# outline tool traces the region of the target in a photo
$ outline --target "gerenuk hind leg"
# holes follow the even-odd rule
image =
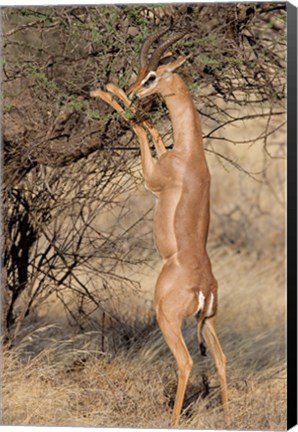
[[[226,370],[226,359],[225,355],[222,350],[218,337],[216,333],[216,317],[205,318],[204,324],[202,329],[202,333],[208,347],[215,361],[217,369],[220,382],[221,392],[222,399],[225,417],[226,422],[229,423],[228,395],[227,391]]]
[[[193,363],[183,338],[181,329],[182,321],[174,317],[166,316],[160,309],[157,313],[157,317],[160,328],[166,341],[176,360],[178,368],[178,385],[175,400],[171,423],[171,426],[178,426],[178,425],[186,388]]]

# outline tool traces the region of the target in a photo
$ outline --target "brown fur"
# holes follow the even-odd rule
[[[142,81],[148,72],[142,68],[136,82],[130,87],[130,91],[142,98],[154,93],[159,93],[164,99],[168,107],[173,127],[174,146],[172,151],[167,151],[156,129],[143,122],[142,126],[134,124],[132,126],[140,141],[143,177],[148,188],[157,198],[154,219],[154,231],[156,244],[164,263],[156,284],[154,302],[158,322],[165,339],[177,362],[179,374],[178,385],[171,424],[177,427],[189,376],[193,363],[183,338],[181,327],[184,318],[197,314],[198,322],[198,337],[201,350],[204,339],[213,356],[218,370],[225,416],[228,421],[228,405],[226,375],[226,359],[217,337],[215,319],[217,308],[217,282],[212,272],[211,264],[206,247],[209,224],[210,175],[204,153],[200,120],[190,94],[182,79],[173,71],[182,64],[187,58],[181,57],[172,63],[158,67],[156,71],[157,80],[149,87],[142,87]],[[150,133],[157,149],[158,157],[157,161],[152,157],[145,128]],[[121,99],[126,106],[131,106],[125,94],[114,86],[108,88]],[[98,95],[108,102],[127,120],[121,107],[102,93],[93,94]],[[204,305],[198,314],[200,292],[204,297]],[[208,307],[213,298],[211,314],[207,316]]]

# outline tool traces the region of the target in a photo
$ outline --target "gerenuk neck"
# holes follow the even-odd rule
[[[163,97],[168,108],[173,128],[174,148],[183,150],[185,152],[195,151],[197,153],[199,149],[203,152],[202,133],[200,120],[190,93],[187,87],[181,78],[177,74],[173,74],[166,82],[165,90],[161,89],[160,93]]]

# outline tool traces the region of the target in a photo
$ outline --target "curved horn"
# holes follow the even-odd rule
[[[162,55],[171,45],[179,40],[185,36],[188,32],[189,31],[184,31],[184,32],[177,35],[172,36],[171,38],[159,45],[152,55],[148,64],[148,69],[152,71],[156,70],[158,66],[159,62],[160,59]]]
[[[147,66],[148,60],[147,58],[149,50],[154,41],[157,40],[157,39],[168,31],[170,30],[171,26],[170,24],[166,29],[161,30],[158,32],[148,36],[145,40],[142,46],[140,54],[140,63],[142,68],[146,66]]]

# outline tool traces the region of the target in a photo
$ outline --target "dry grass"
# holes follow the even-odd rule
[[[168,427],[177,379],[174,361],[156,325],[150,321],[147,333],[143,333],[143,338],[124,348],[119,344],[113,354],[99,351],[101,333],[94,331],[76,334],[69,328],[53,325],[36,324],[15,348],[4,352],[3,424],[20,425],[35,425],[137,427]],[[232,418],[231,429],[265,429],[278,430],[286,428],[286,399],[284,312],[283,286],[278,278],[277,263],[269,258],[254,263],[250,255],[245,257],[238,254],[225,252],[215,260],[215,272],[221,275],[221,306],[218,321],[220,338],[228,359],[228,377]],[[224,429],[216,371],[210,356],[202,358],[198,351],[194,321],[190,319],[185,324],[184,332],[187,343],[195,362],[187,392],[185,407],[180,426],[186,428],[211,429]],[[203,373],[209,376],[210,394],[204,398]],[[232,259],[238,274],[226,270]],[[137,326],[137,321],[131,324]]]

